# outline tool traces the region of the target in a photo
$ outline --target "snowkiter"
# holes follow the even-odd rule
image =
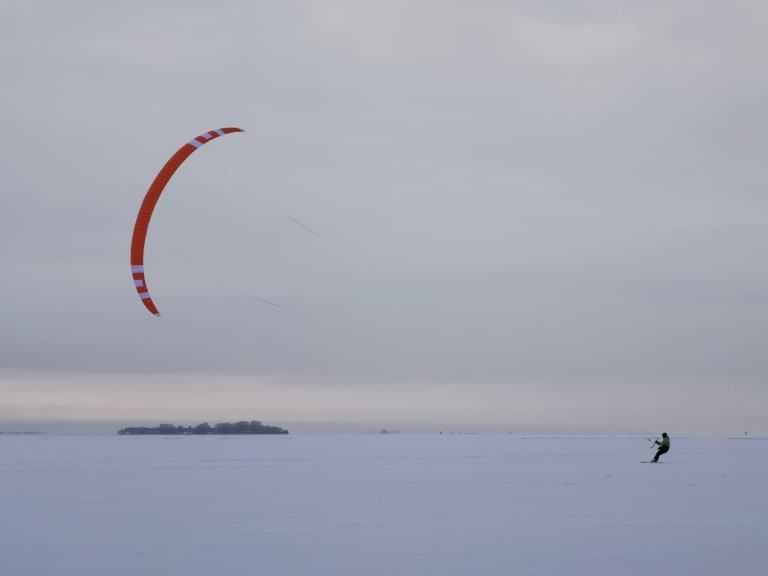
[[[663,454],[667,453],[670,448],[670,439],[666,432],[663,432],[661,440],[655,440],[654,445],[658,445],[659,447],[652,461],[653,462],[658,462],[659,457]]]

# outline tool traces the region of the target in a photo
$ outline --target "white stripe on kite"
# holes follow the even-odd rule
[[[131,270],[132,268],[132,273],[142,273],[144,272],[144,268],[143,265],[132,265]]]
[[[213,131],[220,136],[226,135],[225,134],[221,129],[217,129],[217,130]]]
[[[134,281],[135,285],[137,288],[142,287],[144,287],[144,281],[139,279],[138,279]]]
[[[199,148],[203,143],[200,142],[195,139],[192,140],[188,143],[192,145],[196,148]]]
[[[148,292],[144,292],[139,294],[141,299],[150,299],[151,297],[149,293]]]

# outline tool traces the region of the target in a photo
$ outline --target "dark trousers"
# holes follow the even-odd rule
[[[653,459],[653,462],[658,462],[659,457],[669,451],[669,447],[665,446],[660,446]]]

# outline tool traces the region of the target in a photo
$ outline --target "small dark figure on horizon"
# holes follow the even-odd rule
[[[670,448],[670,439],[666,432],[662,433],[662,438],[660,442],[658,439],[654,442],[654,445],[658,445],[659,447],[652,461],[653,462],[658,462],[659,457],[664,454],[668,452]]]

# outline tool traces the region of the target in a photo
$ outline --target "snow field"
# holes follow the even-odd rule
[[[0,574],[7,576],[50,576],[207,575],[238,570],[267,575],[389,576],[514,575],[763,575],[768,554],[768,439],[675,437],[662,465],[639,464],[653,453],[646,439],[635,435],[593,436],[443,434],[439,435],[373,434],[232,437],[0,436]]]

